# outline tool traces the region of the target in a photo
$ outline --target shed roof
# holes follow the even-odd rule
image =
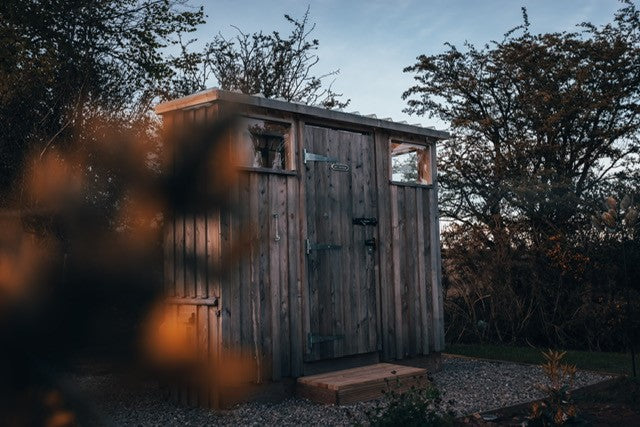
[[[380,119],[373,115],[362,115],[356,112],[351,113],[282,100],[266,98],[260,95],[249,95],[215,88],[211,88],[180,98],[158,104],[155,108],[156,113],[163,114],[175,110],[191,108],[218,101],[224,101],[257,107],[314,117],[338,122],[385,129],[437,139],[449,139],[449,133],[403,122],[395,122],[390,119]]]

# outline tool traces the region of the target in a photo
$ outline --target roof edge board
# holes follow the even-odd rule
[[[160,103],[155,108],[156,114],[162,114],[170,111],[187,108],[216,101],[224,101],[287,112],[307,116],[315,117],[339,122],[356,124],[429,137],[437,139],[447,139],[451,136],[446,132],[398,122],[392,122],[383,119],[369,117],[297,103],[293,103],[281,100],[258,97],[214,88],[209,89],[184,97]]]

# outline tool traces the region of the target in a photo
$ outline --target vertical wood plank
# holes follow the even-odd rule
[[[264,379],[270,379],[273,373],[272,366],[273,359],[272,346],[272,300],[270,291],[270,240],[269,242],[271,220],[270,219],[271,211],[269,203],[269,189],[268,175],[258,175],[258,196],[259,200],[258,211],[259,222],[258,235],[259,250],[258,253],[258,264],[259,268],[258,277],[260,284],[259,288],[260,312],[258,318],[260,322],[261,335],[260,352],[262,359],[261,363]]]
[[[277,178],[278,185],[277,196],[276,213],[278,214],[277,229],[279,239],[277,243],[280,261],[278,268],[278,281],[280,289],[280,298],[278,306],[280,329],[279,327],[280,343],[280,376],[288,376],[290,372],[290,342],[291,344],[290,333],[289,314],[290,310],[289,299],[288,266],[289,261],[288,257],[287,244],[287,177],[279,176]]]
[[[434,351],[442,351],[444,348],[444,324],[441,276],[440,232],[438,211],[437,176],[436,148],[435,143],[431,145],[431,169],[433,186],[430,192],[430,212],[431,268],[432,296],[433,300],[434,344]]]
[[[400,237],[398,211],[398,186],[391,186],[390,191],[390,205],[391,209],[390,216],[391,224],[392,246],[393,302],[394,333],[395,343],[395,358],[399,359],[403,359],[403,338],[402,315],[402,295],[401,282],[400,241]]]
[[[426,274],[426,266],[429,262],[428,258],[428,254],[425,250],[425,227],[428,227],[428,223],[425,223],[424,208],[425,200],[424,195],[426,191],[428,197],[428,190],[423,189],[419,189],[416,195],[417,249],[417,259],[418,275],[417,279],[418,293],[418,301],[420,317],[420,327],[421,333],[419,350],[424,355],[429,354],[429,329],[427,301],[427,291],[429,288],[427,283],[429,279]]]
[[[238,265],[238,288],[239,298],[238,317],[237,321],[240,335],[238,350],[243,358],[250,358],[253,354],[252,345],[252,325],[251,306],[250,299],[252,294],[251,283],[251,249],[255,243],[252,237],[245,234],[251,230],[254,223],[255,219],[250,216],[250,209],[251,195],[249,194],[250,178],[250,174],[246,173],[242,173],[238,175],[238,188],[240,205],[238,209],[239,232],[243,233],[243,239],[248,242],[248,246],[243,248]]]
[[[300,177],[298,187],[298,205],[299,219],[298,223],[300,228],[299,237],[300,244],[299,249],[300,256],[299,273],[300,286],[302,329],[301,334],[302,360],[299,361],[300,365],[300,372],[302,373],[304,356],[310,353],[311,349],[307,345],[306,335],[310,332],[310,302],[309,260],[306,254],[306,240],[309,236],[308,225],[307,201],[309,189],[308,183],[310,178],[303,161],[302,154],[305,147],[307,134],[306,126],[304,121],[298,119],[297,126],[297,134],[298,138],[296,142],[298,153],[297,162],[300,172]]]
[[[175,285],[175,295],[179,297],[186,297],[185,276],[185,257],[186,253],[185,242],[185,218],[186,214],[182,206],[177,211],[177,215],[175,221],[175,237],[176,241],[175,250]],[[183,157],[183,141],[179,137],[184,132],[184,117],[182,111],[178,111],[173,114],[173,137],[172,139],[174,147],[174,163],[180,164]]]
[[[175,273],[175,258],[176,254],[175,239],[175,206],[170,206],[164,213],[165,215],[163,227],[164,227],[164,268],[163,279],[165,295],[170,296],[175,296],[176,292]],[[168,114],[162,117],[164,131],[163,138],[166,149],[172,150],[170,157],[170,166],[173,174],[174,161],[173,146],[172,147],[174,130],[173,119],[174,114]]]
[[[220,212],[220,219],[219,223],[220,231],[220,250],[221,254],[220,285],[220,298],[219,302],[220,316],[220,337],[219,335],[220,347],[219,362],[223,363],[225,357],[225,353],[229,351],[231,336],[231,309],[233,305],[232,290],[233,285],[231,272],[234,261],[231,256],[232,249],[231,242],[231,212],[226,209]]]
[[[230,322],[229,328],[230,334],[229,338],[230,344],[230,348],[235,352],[241,351],[241,332],[242,324],[240,304],[240,296],[242,283],[240,281],[240,271],[242,264],[245,249],[242,245],[243,240],[243,229],[242,212],[240,202],[240,183],[236,182],[230,190],[231,194],[231,205],[233,208],[232,215],[230,219],[230,242],[234,259],[230,266],[229,291],[230,299],[227,301],[230,315],[228,319]]]
[[[375,148],[376,182],[378,206],[377,215],[379,221],[378,232],[378,256],[377,263],[379,267],[378,283],[380,322],[380,328],[383,360],[390,360],[395,351],[395,344],[393,340],[394,331],[393,304],[393,278],[392,274],[393,268],[390,264],[392,260],[392,221],[390,217],[389,206],[393,205],[391,198],[389,162],[389,143],[388,136],[379,130],[374,133]]]
[[[221,342],[220,337],[220,318],[218,314],[219,312],[216,307],[208,307],[209,331],[209,346],[210,350],[209,359],[210,366],[212,367],[211,372],[209,372],[209,406],[215,408],[220,408],[220,389],[219,378]]]
[[[207,214],[206,223],[206,246],[207,268],[207,297],[220,297],[220,291],[221,258],[220,241],[220,214],[218,208],[211,208]]]
[[[265,321],[261,316],[261,274],[259,224],[260,224],[259,207],[262,203],[258,188],[258,174],[250,174],[249,179],[249,192],[251,196],[248,201],[249,203],[249,218],[251,218],[251,244],[249,257],[250,267],[250,285],[251,289],[250,298],[251,314],[252,336],[252,350],[253,358],[256,364],[256,382],[261,383],[264,381],[263,365],[262,338],[262,325]]]
[[[402,330],[402,347],[403,357],[410,354],[409,348],[411,344],[409,338],[409,327],[412,322],[409,318],[408,303],[409,305],[409,294],[408,290],[409,286],[407,274],[408,268],[406,255],[408,251],[406,235],[406,229],[407,227],[405,214],[406,198],[407,187],[399,187],[397,191],[398,196],[397,198],[399,243],[398,247],[399,255],[399,261],[401,296],[400,306],[401,308]]]
[[[409,345],[407,347],[409,355],[414,356],[418,353],[417,346],[420,341],[420,329],[418,304],[419,302],[417,290],[418,283],[417,276],[417,267],[422,261],[416,255],[418,254],[416,238],[417,222],[419,221],[416,215],[416,192],[420,190],[411,186],[405,189],[405,203],[404,207],[405,223],[405,247],[404,260],[406,272],[407,297],[406,306],[408,322],[408,341]]]
[[[195,216],[193,212],[187,212],[184,223],[185,235],[185,285],[186,289],[185,296],[194,298],[196,295],[196,291],[195,272],[197,268],[196,255],[195,230]]]
[[[206,216],[202,213],[197,213],[195,217],[195,262],[196,266],[195,277],[195,289],[197,297],[204,298],[207,296],[207,285],[206,281],[207,271],[207,251]]]
[[[210,359],[209,344],[209,311],[207,306],[203,305],[199,305],[197,308],[197,339],[199,362],[206,367]],[[199,386],[197,404],[203,406],[207,406],[209,401],[210,384],[209,383],[209,376],[205,376],[201,379],[202,383],[200,388]],[[206,369],[202,374],[207,375]]]
[[[365,250],[366,254],[366,266],[367,300],[366,313],[368,329],[368,339],[367,348],[371,350],[381,350],[381,337],[380,312],[379,308],[380,302],[379,285],[378,281],[379,277],[379,270],[377,260],[377,256],[378,248],[380,243],[377,231],[378,227],[366,227],[365,239],[375,238],[376,247],[371,254]],[[377,183],[375,167],[376,163],[375,158],[375,142],[372,134],[362,136],[364,147],[362,151],[363,161],[363,165],[366,169],[365,188],[365,208],[367,217],[377,217],[378,206],[377,191],[376,187]]]
[[[175,274],[176,292],[176,296],[181,297],[186,297],[185,288],[185,227],[184,229],[185,217],[183,210],[175,219],[175,238],[176,242],[175,247],[175,263],[176,269]]]
[[[303,369],[303,356],[304,348],[302,332],[303,328],[302,303],[302,281],[300,275],[300,258],[304,256],[300,243],[302,239],[300,231],[300,217],[305,215],[299,210],[299,192],[300,180],[297,178],[287,178],[287,239],[288,261],[289,309],[289,315],[291,347],[291,376],[295,378],[302,375]]]
[[[276,220],[278,199],[277,198],[278,193],[277,176],[269,174],[268,179],[269,193],[268,206],[270,208],[265,219],[269,225],[269,231],[266,236],[269,243],[269,268],[268,273],[269,277],[270,291],[268,295],[271,305],[270,319],[272,340],[271,344],[272,366],[272,380],[279,380],[281,377],[281,339],[280,332],[281,328],[280,321],[280,285],[279,281],[280,275],[280,262],[279,241],[276,241]]]

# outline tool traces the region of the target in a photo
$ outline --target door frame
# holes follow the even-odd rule
[[[306,121],[300,117],[295,128],[296,136],[295,141],[296,161],[299,183],[299,193],[300,253],[300,284],[299,293],[301,300],[302,317],[301,338],[301,357],[303,364],[302,371],[307,372],[306,365],[319,363],[326,359],[320,359],[316,361],[306,361],[306,356],[311,353],[307,338],[311,331],[309,271],[308,259],[305,247],[308,230],[308,215],[306,203],[306,182],[307,174],[304,161],[305,139],[305,126],[312,126],[325,128],[336,131],[344,131],[365,134],[370,137],[373,160],[373,183],[377,206],[376,216],[380,209],[379,191],[377,187],[379,183],[378,158],[378,149],[376,141],[376,133],[373,128],[357,126],[338,126],[334,123],[330,123],[314,121]],[[384,341],[381,317],[381,307],[380,252],[378,248],[374,257],[373,274],[376,306],[374,320],[376,332],[376,347],[373,352],[342,356],[332,360],[347,359],[357,359],[370,360],[373,354],[378,361],[383,353],[383,345]],[[373,233],[378,243],[380,242],[380,227],[389,225],[379,222]]]

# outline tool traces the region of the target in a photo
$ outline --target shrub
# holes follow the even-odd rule
[[[433,386],[422,387],[418,386],[413,386],[408,390],[400,393],[390,389],[384,391],[386,398],[379,400],[373,408],[365,413],[367,424],[374,426],[401,426],[405,427],[416,426],[453,426],[454,413],[450,406],[450,402],[443,402],[440,392]]]

